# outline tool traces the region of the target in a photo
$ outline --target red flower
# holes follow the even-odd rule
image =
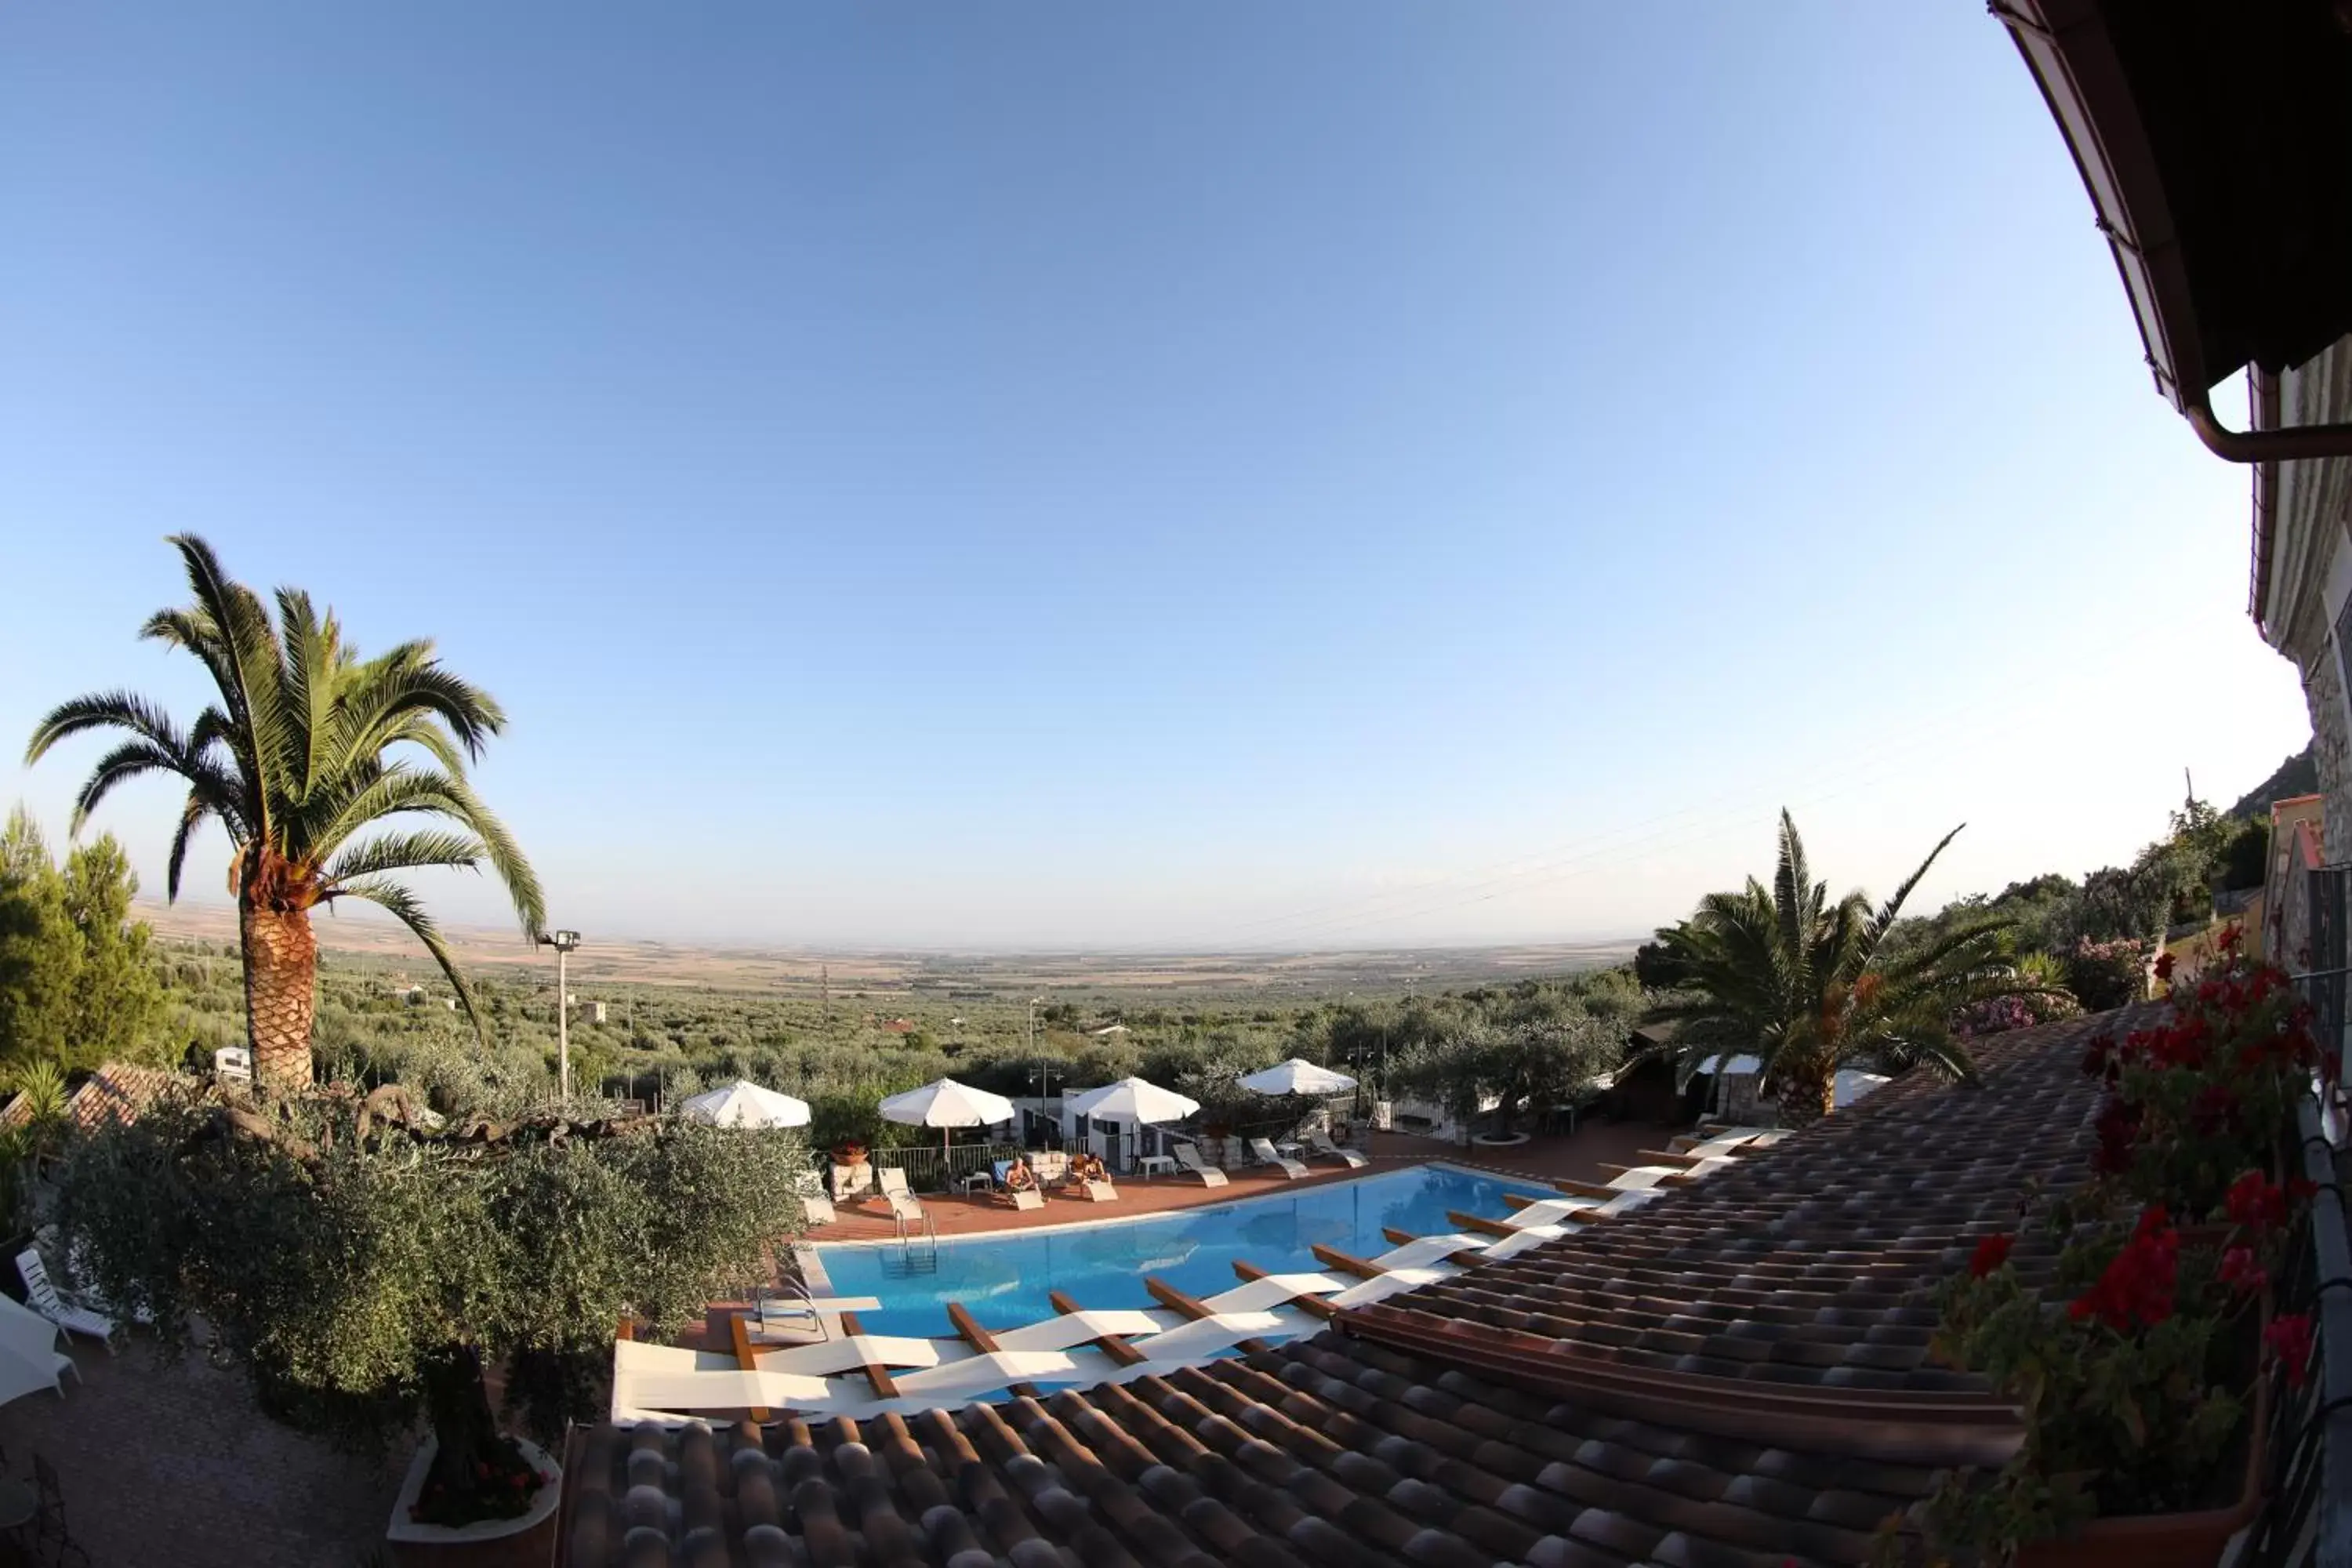
[[[2169,981],[2174,972],[2175,959],[2171,952],[2166,952],[2158,956],[2154,966],[2155,974],[2159,980]]]
[[[2118,1333],[2137,1325],[2155,1326],[2172,1316],[2178,1275],[2179,1236],[2171,1227],[2162,1205],[2151,1205],[2143,1214],[2137,1233],[2090,1289],[2070,1305],[2070,1314],[2076,1321],[2094,1317]]]
[[[2233,1126],[2238,1120],[2239,1098],[2226,1084],[2216,1082],[2208,1084],[2199,1091],[2190,1107],[2189,1118],[2192,1130],[2200,1135],[2209,1136]]]
[[[2316,1194],[2317,1186],[2307,1178],[2299,1175],[2290,1178],[2285,1186],[2285,1194],[2291,1203],[2298,1204],[2305,1202]]]
[[[2260,1235],[2284,1223],[2288,1215],[2285,1191],[2272,1183],[2258,1170],[2248,1170],[2232,1184],[2226,1195],[2226,1208],[2230,1220]]]
[[[2240,924],[2232,923],[2222,931],[2218,941],[2219,949],[2225,953],[2236,949],[2243,938],[2243,927]]]
[[[2291,1386],[2301,1387],[2306,1376],[2314,1347],[2314,1335],[2310,1318],[2304,1313],[2277,1317],[2263,1331],[2263,1343],[2284,1363]]]
[[[2219,1276],[2221,1282],[2233,1286],[2240,1293],[2252,1294],[2260,1291],[2268,1282],[2268,1276],[2250,1247],[2237,1247],[2225,1250]]]
[[[2103,1173],[2120,1173],[2131,1168],[2141,1117],[2138,1108],[2113,1096],[2105,1102],[2095,1124],[2099,1146],[2095,1161],[2095,1168]]]
[[[2007,1261],[2013,1245],[2013,1237],[2010,1235],[1991,1235],[1980,1239],[1975,1250],[1970,1266],[1971,1277],[1982,1278],[2004,1266]]]

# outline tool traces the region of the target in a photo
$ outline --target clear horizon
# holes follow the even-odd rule
[[[2070,160],[2001,25],[1978,8],[1721,7],[1689,13],[1350,5],[719,9],[691,26],[592,6],[16,8],[0,16],[0,519],[16,570],[0,643],[0,742],[16,758],[39,713],[79,692],[125,686],[194,712],[197,672],[132,635],[148,612],[185,596],[164,533],[203,532],[244,581],[309,587],[365,649],[423,634],[511,716],[478,776],[541,870],[554,924],[698,945],[1020,951],[1304,951],[1628,939],[1770,865],[1776,813],[1792,807],[1821,877],[1883,894],[1966,820],[1916,904],[2128,859],[2195,784],[2225,806],[2309,738],[2298,679],[2245,616],[2246,474],[2210,458],[2148,384],[2129,311]],[[159,784],[121,790],[100,813],[156,897],[177,797]],[[5,782],[57,838],[97,745],[80,742]],[[450,924],[512,924],[494,882],[421,874],[415,885]],[[190,857],[189,895],[217,902],[226,846],[215,832]]]

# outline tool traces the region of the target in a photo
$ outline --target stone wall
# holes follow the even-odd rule
[[[2325,642],[2311,650],[2294,650],[2303,655],[2304,686],[2315,735],[2315,756],[2320,789],[2325,797],[2325,858],[2331,865],[2352,859],[2352,716],[2347,716],[2345,689],[2337,662]]]

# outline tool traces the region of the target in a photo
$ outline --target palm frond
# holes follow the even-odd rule
[[[296,766],[285,712],[285,651],[258,596],[226,575],[208,544],[198,536],[173,535],[170,542],[180,551],[199,610],[216,631],[228,679],[222,691],[229,711],[247,738],[242,758],[249,771],[253,805],[259,810],[257,829],[266,837],[269,824],[293,795],[287,777]]]
[[[467,1017],[474,1026],[479,1042],[487,1048],[489,1043],[486,1025],[479,1014],[469,985],[456,964],[436,924],[409,889],[384,878],[357,879],[337,888],[329,899],[355,898],[386,909],[404,924],[427,950],[450,983]]]
[[[296,803],[305,800],[322,773],[336,697],[338,666],[337,630],[331,616],[322,622],[308,593],[282,585],[276,593],[284,659],[284,685],[289,795]]]
[[[1964,822],[1944,836],[1915,871],[1901,883],[1876,915],[1870,931],[1870,944],[1874,952],[1895,922],[1907,898],[1924,878],[1943,851],[1966,826]]]
[[[535,940],[544,923],[544,898],[537,878],[509,829],[478,797],[463,776],[394,762],[331,802],[334,811],[310,839],[305,850],[316,858],[328,857],[370,825],[395,816],[425,814],[446,816],[479,837],[484,856],[507,887],[526,934]]]
[[[187,851],[194,837],[207,817],[218,814],[216,805],[207,802],[202,792],[192,789],[184,804],[169,848],[166,868],[167,902],[176,902]]]
[[[1785,962],[1799,962],[1807,952],[1811,932],[1806,906],[1811,878],[1801,838],[1789,811],[1784,806],[1780,824],[1778,860],[1772,896],[1779,926],[1780,944]],[[1801,983],[1801,973],[1790,977]]]
[[[100,803],[120,784],[153,773],[166,773],[187,780],[201,789],[203,781],[192,775],[184,758],[170,752],[148,739],[135,739],[124,742],[99,760],[77,795],[69,831],[78,835]]]
[[[128,690],[88,694],[58,705],[38,721],[23,759],[27,766],[37,763],[57,742],[95,729],[123,729],[173,755],[186,755],[191,750],[190,742],[165,711],[147,699]]]
[[[398,870],[436,867],[475,869],[488,852],[481,839],[467,834],[429,830],[389,835],[346,847],[321,871],[321,885],[331,889],[347,880]]]

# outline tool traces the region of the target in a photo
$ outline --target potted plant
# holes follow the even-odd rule
[[[834,1163],[853,1169],[866,1163],[868,1158],[868,1152],[864,1143],[852,1140],[837,1143],[831,1151],[831,1158]]]
[[[1947,1285],[1936,1349],[1950,1363],[1979,1373],[2022,1411],[2027,1439],[1998,1476],[1953,1476],[1931,1502],[1926,1522],[1936,1540],[2026,1565],[2110,1562],[2145,1568],[2210,1564],[2258,1504],[2270,1365],[2299,1384],[2311,1356],[2308,1320],[2269,1313],[2269,1280],[2284,1260],[2308,1185],[2283,1178],[2295,1100],[2322,1059],[2305,1007],[2278,971],[2244,959],[2234,930],[2222,938],[2222,962],[2157,1026],[2093,1042],[2082,1068],[2109,1088],[2098,1117],[2094,1182],[2078,1194],[2042,1205],[2039,1229],[2021,1253],[2013,1235],[1984,1237],[1967,1274]]]

